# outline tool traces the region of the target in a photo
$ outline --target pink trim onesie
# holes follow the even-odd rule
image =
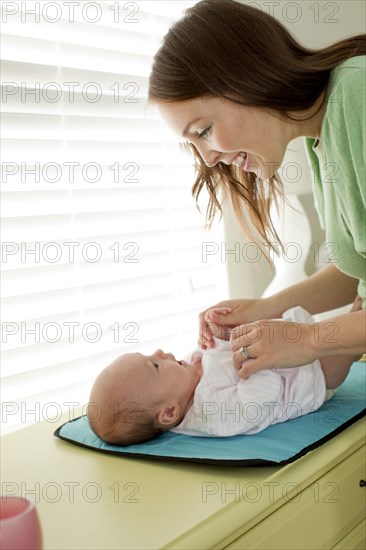
[[[267,369],[254,374],[247,379],[241,379],[232,361],[232,353],[229,342],[215,339],[215,347],[207,350],[197,349],[188,356],[187,363],[194,354],[200,353],[202,357],[202,377],[196,388],[193,403],[181,423],[170,431],[193,436],[220,437],[257,433],[271,425],[304,415],[317,410],[326,399],[326,388],[324,376],[319,361],[300,367],[281,369]],[[283,319],[300,323],[312,322],[311,316],[300,306],[284,312]]]

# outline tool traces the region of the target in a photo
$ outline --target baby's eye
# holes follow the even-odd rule
[[[155,362],[153,362],[153,366],[158,369],[159,369],[159,364]]]

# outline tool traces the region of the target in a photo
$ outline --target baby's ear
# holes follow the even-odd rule
[[[180,406],[178,404],[167,407],[160,410],[157,417],[158,426],[167,428],[171,427],[176,424],[180,417],[181,410]]]

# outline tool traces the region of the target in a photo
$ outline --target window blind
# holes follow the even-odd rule
[[[149,354],[159,347],[181,356],[196,345],[198,330],[197,313],[226,294],[226,275],[220,252],[222,240],[220,224],[209,233],[203,229],[204,219],[196,208],[190,192],[194,177],[193,160],[182,152],[176,139],[161,123],[153,107],[147,104],[147,85],[153,55],[169,27],[193,1],[153,1],[131,2],[1,2],[2,30],[2,159],[1,170],[2,192],[2,369],[1,376],[3,433],[40,421],[58,422],[62,412],[86,403],[91,384],[98,372],[120,353],[137,351]]]

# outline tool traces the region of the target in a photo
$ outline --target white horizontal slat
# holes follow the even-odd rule
[[[2,398],[19,411],[4,420],[6,431],[35,420],[22,414],[22,407],[46,407],[52,399],[63,411],[66,401],[77,397],[85,402],[93,377],[118,354],[128,351],[152,352],[158,347],[184,354],[196,345],[198,312],[221,296],[216,289],[226,280],[219,272],[215,258],[203,259],[204,241],[221,238],[203,231],[204,219],[195,206],[190,190],[195,180],[194,160],[182,151],[177,140],[161,121],[155,106],[147,104],[148,79],[153,56],[170,24],[194,1],[154,2],[144,0],[126,4],[138,6],[135,14],[123,9],[126,3],[100,2],[101,20],[92,24],[82,12],[82,4],[72,24],[63,10],[59,21],[53,24],[46,20],[58,9],[42,2],[10,3],[20,8],[15,15],[3,11],[2,68],[1,98],[3,109],[1,178],[2,182],[2,265],[3,269],[2,332]],[[32,5],[41,12],[39,22],[28,12]]]
[[[32,164],[38,163],[45,164],[50,162],[62,164],[80,162],[81,165],[87,164],[93,161],[101,165],[105,164],[112,165],[117,162],[123,165],[129,162],[135,162],[139,164],[161,165],[163,159],[167,159],[171,165],[176,164],[178,170],[180,164],[186,165],[185,158],[175,144],[168,144],[163,148],[159,142],[151,143],[143,141],[134,143],[111,141],[87,141],[83,142],[71,140],[66,143],[54,140],[9,140],[3,139],[3,145],[4,157],[2,162],[10,162]]]
[[[126,118],[136,120],[140,119],[147,120],[159,120],[151,115],[153,111],[152,107],[146,103],[146,80],[141,78],[110,80],[109,85],[103,88],[98,81],[98,88],[92,81],[84,86],[80,83],[66,86],[62,80],[43,82],[38,81],[33,77],[33,82],[27,83],[23,80],[18,85],[19,77],[14,77],[3,80],[2,91],[2,113],[7,113],[47,115],[59,114],[68,117],[74,116],[99,118],[106,117],[118,119]]]
[[[79,214],[94,212],[121,212],[129,211],[134,207],[137,211],[159,208],[166,208],[171,205],[171,198],[164,188],[158,186],[154,189],[141,187],[137,190],[121,186],[119,189],[99,190],[57,191],[45,191],[41,195],[37,192],[19,192],[6,194],[2,203],[3,219],[18,217],[33,217],[46,215],[60,215],[73,211]],[[180,208],[193,206],[186,188],[183,193],[179,188],[175,188],[176,201],[179,202]],[[99,174],[96,168],[94,173]]]
[[[81,356],[74,352],[75,360],[63,362],[61,358],[63,354],[55,353],[55,344],[48,344],[50,357],[38,365],[37,378],[43,383],[37,388],[38,392],[41,386],[46,392],[63,386],[68,379],[66,376],[62,381],[62,371],[72,369],[76,377],[82,371],[81,379],[91,380],[109,363],[119,354],[137,352],[150,354],[158,348],[162,348],[166,351],[172,351],[183,359],[188,352],[196,347],[197,330],[190,328],[192,317],[196,319],[202,305],[199,301],[194,309],[181,312],[171,317],[183,327],[178,335],[171,323],[162,330],[161,323],[165,323],[166,317],[155,315],[154,319],[150,319],[141,322],[137,329],[129,320],[119,318],[119,330],[114,326],[109,331],[114,344],[99,348],[98,353],[94,350],[94,344],[87,342],[83,351],[79,346]],[[16,399],[17,396],[33,395],[34,391],[27,391],[27,382],[32,382],[32,369],[17,375],[14,365],[11,374],[3,378],[4,385],[2,388],[4,400]],[[28,345],[26,352],[33,355],[32,346]],[[16,353],[13,352],[11,361],[17,362]],[[69,344],[63,349],[71,348],[73,344]],[[19,391],[17,387],[20,383],[23,389]],[[91,331],[88,339],[92,337]],[[43,387],[46,380],[47,386]]]
[[[24,231],[24,218],[10,218],[3,225],[3,241],[8,242],[15,242],[22,243],[26,237],[28,242],[39,242],[43,240],[46,233],[51,241],[63,239],[70,240],[77,238],[83,238],[97,234],[103,236],[119,233],[128,233],[141,230],[141,223],[132,212],[123,209],[123,204],[120,209],[109,212],[99,212],[80,214],[60,215],[36,217],[29,216],[27,219],[28,225],[25,238]],[[150,225],[156,230],[162,230],[173,223],[178,228],[184,228],[189,220],[191,208],[181,208],[177,206],[173,212],[166,212],[158,205],[151,205],[149,209],[140,208],[135,210],[140,212],[143,219],[144,228]]]
[[[171,323],[175,317],[180,318],[186,310],[191,324],[193,317],[196,322],[198,313],[205,305],[203,298],[207,299],[212,291],[211,287],[206,295],[203,291],[199,297],[185,293],[181,295],[172,293],[147,300],[148,307],[142,303],[127,304],[110,307],[107,322],[105,313],[101,318],[96,312],[82,319],[77,327],[71,323],[78,322],[71,319],[60,323],[53,321],[52,326],[41,323],[38,325],[29,323],[18,326],[18,333],[13,336],[8,332],[7,337],[9,342],[16,341],[17,337],[21,337],[26,345],[3,352],[3,376],[7,377],[24,372],[30,372],[36,368],[47,368],[61,362],[66,362],[103,352],[109,349],[115,349],[122,344],[141,343],[151,338],[162,339],[168,335],[177,333],[176,327]],[[76,328],[82,333],[80,337],[76,332]],[[24,359],[25,353],[27,358],[26,363]],[[180,321],[179,326],[184,326]],[[182,302],[185,306],[182,310]]]
[[[62,363],[48,369],[38,369],[25,373],[4,378],[3,395],[3,400],[7,402],[15,400],[20,397],[20,399],[35,395],[39,392],[40,382],[41,380],[41,386],[45,392],[49,392],[58,388],[62,388],[66,382],[71,380],[75,383],[85,382],[86,376],[86,369],[82,360]]]
[[[195,348],[196,332],[192,330],[183,330],[178,334],[170,334],[164,335],[156,334],[155,338],[147,339],[142,343],[121,345],[114,350],[110,350],[88,357],[84,357],[79,360],[62,364],[46,369],[36,371],[36,377],[31,373],[4,379],[3,395],[4,401],[2,410],[4,426],[3,433],[7,433],[15,429],[19,429],[31,423],[38,422],[48,422],[56,426],[60,423],[62,411],[67,411],[71,420],[76,407],[83,406],[87,402],[93,380],[101,370],[113,360],[117,355],[127,352],[138,352],[151,355],[157,348],[162,348],[166,351],[173,350],[178,357],[184,358],[189,351]],[[188,318],[181,318],[182,326],[190,322]],[[147,327],[146,332],[149,334],[156,323],[151,323],[151,327]],[[71,379],[75,382],[70,384]],[[42,393],[39,388],[43,388]]]
[[[125,323],[141,323],[169,313],[175,317],[199,307],[202,300],[202,296],[212,291],[213,285],[209,280],[210,274],[206,269],[206,284],[205,288],[196,293],[188,278],[169,276],[165,274],[159,277],[151,275],[152,285],[150,296],[146,284],[140,284],[139,293],[132,295],[124,302],[117,297],[107,305],[86,303],[86,294],[80,295],[78,302],[79,309],[57,313],[55,311],[49,316],[12,321],[4,321],[2,328],[3,354],[12,352],[12,356],[21,358],[21,349],[38,344],[49,344],[50,349],[54,349],[65,342],[74,343],[75,339],[83,335],[88,323],[98,323],[102,331],[108,329],[112,332],[111,326],[117,323],[124,326],[124,330],[130,329]],[[59,361],[58,354],[50,362]],[[145,303],[145,307],[140,303],[138,297]],[[35,310],[29,310],[30,314],[36,314]],[[116,283],[113,288],[119,290]],[[119,339],[113,331],[113,337]],[[88,329],[93,332],[95,327]],[[160,283],[159,279],[166,284]],[[91,291],[88,296],[92,296]]]
[[[72,311],[78,308],[84,310],[91,307],[89,300],[93,300],[93,307],[103,307],[118,302],[128,301],[145,293],[147,288],[150,292],[150,277],[158,275],[164,278],[166,271],[166,265],[171,259],[168,254],[148,261],[144,261],[142,265],[138,264],[128,264],[118,265],[114,272],[121,271],[129,280],[134,279],[139,282],[128,284],[125,279],[108,281],[108,277],[101,283],[86,280],[82,294],[76,286],[60,289],[46,290],[29,294],[21,294],[3,299],[3,322],[15,321],[37,317],[44,317]],[[193,287],[191,280],[191,272],[186,273],[175,270],[174,275],[183,288],[188,287]],[[80,276],[76,265],[74,270],[74,277]],[[200,251],[197,250],[197,263],[200,259]],[[154,286],[152,283],[151,288],[152,295],[154,295]],[[202,269],[198,263],[196,269]],[[162,289],[158,284],[159,291]],[[190,266],[191,270],[196,268]],[[111,269],[116,266],[111,265]]]
[[[164,186],[174,189],[181,186],[185,191],[186,195],[190,193],[187,185],[194,180],[194,174],[193,167],[186,163],[179,166],[166,165],[162,174],[161,165],[149,165],[144,162],[123,162],[122,153],[117,163],[109,164],[104,163],[90,164],[91,160],[87,163],[82,163],[80,159],[63,163],[57,163],[53,161],[49,163],[27,164],[23,161],[19,164],[15,164],[4,161],[0,168],[3,193],[29,192],[92,189],[103,189],[106,193],[109,189],[132,188],[140,192],[144,189],[157,189]],[[97,178],[92,174],[93,170],[101,175]],[[180,156],[182,163],[185,157]]]
[[[203,255],[202,247],[197,238],[200,234],[196,233],[196,239],[189,248],[178,247],[169,251],[169,244],[164,240],[165,248],[161,251],[152,252],[141,244],[139,240],[113,243],[110,247],[100,245],[99,241],[90,241],[77,250],[67,246],[57,247],[52,243],[46,248],[42,248],[34,243],[32,247],[19,247],[19,259],[24,262],[24,269],[4,271],[2,283],[4,299],[18,296],[22,296],[22,304],[27,295],[75,287],[75,276],[82,278],[83,284],[88,285],[133,279],[137,280],[158,273],[164,274],[166,270],[165,264],[173,258],[179,260],[179,265],[174,267],[175,273],[184,273],[188,270],[205,269],[206,265],[202,263]],[[62,258],[61,253],[63,253],[63,261],[68,258],[74,260],[73,253],[79,261],[71,261],[60,265],[58,258]],[[118,252],[121,258],[112,257],[104,258]],[[42,258],[44,267],[39,267],[37,261]],[[15,250],[9,244],[6,250],[11,252]],[[45,259],[49,259],[49,264],[45,266]],[[30,264],[37,267],[29,267]],[[3,258],[7,259],[4,253]]]
[[[125,74],[148,77],[151,67],[151,59],[149,55],[143,55],[120,52],[99,48],[90,48],[81,46],[64,44],[57,42],[26,38],[17,36],[5,35],[2,41],[2,58],[7,61],[18,61],[32,63],[36,58],[38,63],[47,65],[49,64],[76,69],[84,69],[105,72],[110,72],[115,71],[116,67],[120,67],[120,74]]]
[[[183,331],[179,334],[179,341],[174,345],[176,334],[165,334],[162,338],[158,331],[159,327],[154,327],[155,323],[151,321],[146,323],[144,329],[152,336],[143,343],[133,343],[128,340],[136,339],[137,333],[132,338],[130,329],[125,329],[125,342],[118,343],[113,350],[107,350],[89,357],[63,363],[58,363],[48,368],[39,369],[35,371],[19,375],[15,374],[4,378],[2,392],[4,401],[14,401],[19,397],[36,396],[41,386],[45,392],[51,392],[63,387],[67,381],[72,380],[76,383],[90,381],[107,365],[118,355],[122,353],[132,353],[136,352],[150,354],[158,348],[164,347],[166,351],[173,350],[178,357],[184,358],[188,352],[195,347],[196,334],[192,329]],[[181,320],[188,324],[192,312],[182,314]],[[83,403],[80,394],[77,402]]]
[[[153,271],[142,280],[141,276],[136,282],[129,279],[121,281],[107,279],[104,283],[93,283],[82,291],[71,287],[62,291],[49,293],[45,290],[36,302],[33,295],[28,295],[4,299],[4,307],[3,324],[7,333],[12,334],[12,327],[14,323],[24,323],[33,325],[37,321],[32,320],[32,316],[41,319],[50,316],[58,317],[66,314],[71,315],[78,306],[84,313],[93,308],[103,308],[108,307],[112,304],[121,304],[125,302],[134,301],[161,296],[174,292],[187,294],[200,292],[205,288],[212,287],[212,267],[208,266],[204,268],[193,267],[188,271],[173,274],[175,283],[171,280],[172,274],[168,277],[165,272]],[[8,349],[10,342],[6,341],[4,349]],[[57,302],[57,295],[65,299]],[[71,297],[74,302],[65,302]],[[92,305],[87,299],[93,300]]]
[[[60,96],[64,104],[72,104],[77,101],[79,95],[84,103],[84,108],[98,106],[98,111],[93,110],[92,117],[98,114],[103,98],[113,98],[114,107],[123,101],[133,106],[135,98],[147,98],[148,76],[134,75],[122,71],[117,73],[115,69],[124,69],[119,65],[114,66],[112,71],[103,73],[84,67],[77,69],[61,67],[50,65],[20,61],[14,62],[2,60],[2,103],[6,105],[9,100],[14,97],[20,97],[21,101],[35,107],[37,113],[42,99],[56,107],[61,103]]]
[[[2,403],[2,435],[27,427],[28,425],[40,422],[47,422],[52,424],[56,428],[60,423],[62,411],[70,411],[69,420],[73,419],[72,414],[76,406],[84,404],[88,398],[89,390],[89,385],[84,382],[77,384],[70,383],[62,386],[53,391],[38,392],[37,394],[23,398],[7,400]],[[53,404],[56,403],[56,409]],[[69,383],[71,378],[68,378]]]
[[[116,110],[116,118],[96,117],[92,119],[88,117],[69,117],[53,115],[29,115],[3,113],[3,139],[16,139],[21,134],[23,140],[79,140],[84,142],[91,141],[114,141],[132,143],[140,143],[142,134],[145,141],[152,143],[160,143],[158,131],[161,125],[156,121],[147,119],[141,120],[130,118],[118,118],[119,114],[124,115]]]
[[[184,272],[153,274],[147,276],[148,284],[140,276],[140,281],[116,281],[107,287],[104,285],[85,287],[82,292],[74,292],[74,311],[57,311],[55,301],[58,295],[66,300],[66,293],[53,293],[50,297],[52,303],[49,309],[50,317],[31,317],[43,313],[47,313],[47,304],[40,310],[40,301],[28,310],[29,318],[18,319],[4,315],[2,342],[7,365],[13,357],[22,359],[21,349],[37,343],[47,344],[51,353],[67,342],[72,343],[81,334],[88,323],[93,323],[92,332],[96,322],[103,331],[112,332],[111,325],[118,323],[124,325],[124,331],[133,331],[128,323],[141,325],[147,319],[152,319],[163,314],[176,316],[191,310],[202,309],[207,301],[214,299],[214,294],[220,275],[214,265],[196,270],[188,269]],[[27,310],[19,303],[19,310],[22,315]],[[52,363],[54,359],[47,355],[45,361]],[[10,300],[13,306],[17,304],[14,300]],[[61,351],[55,357],[59,360]],[[27,296],[22,302],[29,301]],[[59,300],[59,306],[63,302]]]
[[[116,26],[102,26],[94,27],[86,22],[75,22],[71,24],[66,20],[60,22],[57,26],[58,39],[61,38],[63,43],[68,45],[95,48],[95,44],[99,43],[103,44],[103,48],[117,52],[123,52],[135,54],[150,55],[153,48],[156,49],[158,37],[154,37],[143,31],[150,24],[157,20],[156,18],[144,16],[144,25],[141,19],[139,24],[130,24],[121,34],[121,29]],[[4,40],[16,37],[21,37],[27,41],[40,39],[53,42],[55,38],[52,26],[43,20],[36,26],[23,24],[19,20],[16,24],[13,18],[9,17],[6,26],[6,33],[3,34]],[[165,33],[166,25],[160,24],[161,34]]]
[[[3,228],[3,238],[5,242],[22,242],[22,239],[27,238],[31,242],[40,242],[47,234],[52,241],[63,239],[70,240],[77,238],[84,238],[90,235],[98,234],[102,236],[113,234],[120,230],[123,234],[131,229],[131,224],[136,224],[136,230],[138,222],[132,213],[126,212],[122,217],[120,212],[107,214],[101,213],[78,215],[43,216],[42,218],[28,218],[28,227],[25,238],[24,222],[22,218],[14,218],[7,221]],[[157,229],[164,229],[165,225],[162,215],[162,211],[157,208],[154,210],[144,211],[144,221],[152,225]]]
[[[194,251],[201,250],[202,244],[211,238],[203,234],[199,225],[194,226],[195,220],[193,216],[180,231],[170,229],[166,227],[161,231],[144,229],[124,234],[112,234],[103,238],[99,235],[92,235],[87,239],[56,241],[46,240],[34,242],[24,241],[20,243],[3,241],[1,245],[1,258],[3,277],[3,296],[15,295],[19,290],[18,284],[12,284],[17,279],[21,282],[23,291],[37,280],[37,284],[45,288],[46,278],[57,270],[64,270],[60,281],[53,281],[51,285],[68,285],[67,269],[71,270],[74,264],[84,265],[86,270],[92,270],[96,274],[98,264],[108,265],[108,262],[130,264],[168,250],[180,255],[191,250],[193,254],[185,258],[186,265],[193,266]],[[94,262],[94,256],[99,260]],[[103,277],[107,275],[103,270]]]
[[[104,1],[95,3],[76,3],[69,5],[58,1],[59,7],[55,6],[56,2],[46,3],[27,0],[27,2],[11,2],[8,8],[1,6],[2,20],[6,24],[7,32],[30,38],[38,35],[34,29],[46,39],[58,38],[73,43],[88,43],[92,38],[94,32],[98,38],[104,38],[113,32],[136,35],[151,35],[151,28],[155,29],[153,35],[163,35],[178,13],[185,9],[187,3],[180,0],[168,1],[159,6],[159,2],[155,2],[157,11],[150,0],[140,0],[136,2],[118,2],[109,3]],[[112,41],[111,48],[116,45]],[[76,37],[79,32],[80,38]]]
[[[138,331],[134,335],[129,327],[121,328],[121,342],[117,342],[113,350],[109,348],[89,356],[82,357],[76,361],[58,362],[51,366],[47,362],[47,368],[40,368],[36,370],[37,376],[32,375],[33,370],[20,375],[14,374],[4,378],[2,391],[4,401],[14,400],[18,397],[33,396],[39,392],[40,385],[47,392],[63,387],[70,379],[75,382],[84,381],[90,381],[117,356],[123,353],[132,353],[136,352],[150,354],[158,348],[162,348],[166,351],[172,351],[179,357],[183,358],[196,347],[195,343],[197,335],[193,329],[182,330],[178,339],[174,332],[170,333],[165,331],[164,335],[159,334],[160,324],[156,325],[155,321],[147,321],[143,328],[150,337],[142,342],[138,341]],[[180,317],[182,325],[190,323],[190,318],[195,312],[184,312]]]
[[[139,4],[141,7],[141,11],[157,15],[171,18],[176,19],[182,15],[183,15],[184,11],[195,4],[197,0],[154,0],[154,2],[147,0],[143,0]]]

